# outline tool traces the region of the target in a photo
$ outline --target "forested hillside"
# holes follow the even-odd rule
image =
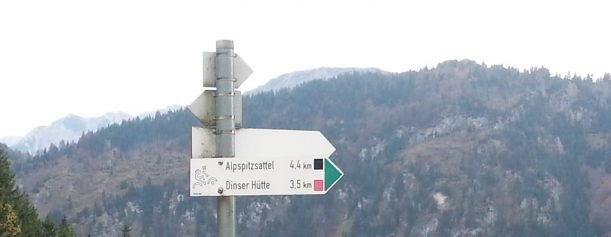
[[[611,80],[608,76],[595,82],[590,78],[552,76],[544,67],[521,71],[511,68],[481,65],[470,61],[447,61],[434,68],[396,74],[366,73],[340,75],[336,80],[312,81],[294,88],[244,97],[244,127],[321,130],[337,149],[332,158],[346,175],[326,196],[239,197],[238,202],[238,236],[563,236],[611,236],[611,144]],[[186,109],[146,118],[134,119],[84,135],[78,142],[53,147],[43,154],[13,164],[18,180],[39,210],[52,216],[66,215],[82,236],[118,236],[125,224],[132,227],[131,236],[216,236],[216,198],[189,198],[187,181],[190,152],[190,127],[200,125]]]
[[[75,237],[76,233],[67,220],[65,216],[61,217],[61,221],[58,219],[54,220],[49,216],[43,220],[40,219],[36,209],[28,199],[28,196],[21,191],[15,184],[14,177],[10,169],[9,155],[16,159],[21,159],[20,153],[11,150],[4,144],[0,144],[0,236],[5,237],[38,237],[42,236],[49,237]]]

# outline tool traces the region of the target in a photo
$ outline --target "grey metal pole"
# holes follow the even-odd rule
[[[215,106],[216,114],[216,157],[235,157],[235,143],[234,88],[234,58],[235,58],[233,41],[229,40],[218,40],[216,43],[216,98]],[[235,203],[235,197],[231,196],[222,196],[218,198],[217,214],[218,216],[218,237],[235,237],[236,230]]]

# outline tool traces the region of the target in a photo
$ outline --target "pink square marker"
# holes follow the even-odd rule
[[[314,191],[324,191],[324,181],[322,180],[314,180]]]

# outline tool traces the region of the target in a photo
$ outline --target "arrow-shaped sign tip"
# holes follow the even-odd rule
[[[329,159],[325,159],[325,192],[329,190],[332,187],[343,177],[344,173]]]
[[[239,87],[253,72],[253,71],[240,56],[236,54],[236,57],[234,63],[234,75],[236,79],[235,88]]]

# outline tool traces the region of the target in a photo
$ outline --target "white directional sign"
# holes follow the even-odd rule
[[[307,195],[324,194],[344,175],[331,160],[322,158],[277,157],[273,158],[244,159],[237,157],[235,158],[191,159],[190,196],[223,196],[268,195]]]
[[[191,178],[191,196],[253,195],[286,195],[309,194],[324,194],[344,175],[331,160],[326,159],[336,150],[319,131],[256,129],[240,129],[236,131],[235,139],[236,145],[235,158],[196,159],[199,157],[214,157],[215,138],[212,129],[192,127],[192,141]]]
[[[318,157],[327,158],[336,150],[331,143],[318,131],[290,130],[260,129],[243,129],[236,130],[235,147],[235,153],[236,157],[262,158],[268,158],[285,157],[289,156],[296,157]],[[212,128],[192,127],[192,157],[201,158],[215,157],[214,148],[216,146],[214,134]]]
[[[216,52],[204,52],[203,55],[204,60],[203,71],[203,81],[204,87],[215,87],[216,83],[216,77],[215,72],[216,64],[215,60],[216,56]],[[236,57],[234,61],[234,75],[237,81],[234,83],[234,87],[237,88],[253,73],[253,71],[240,56],[236,54]]]

